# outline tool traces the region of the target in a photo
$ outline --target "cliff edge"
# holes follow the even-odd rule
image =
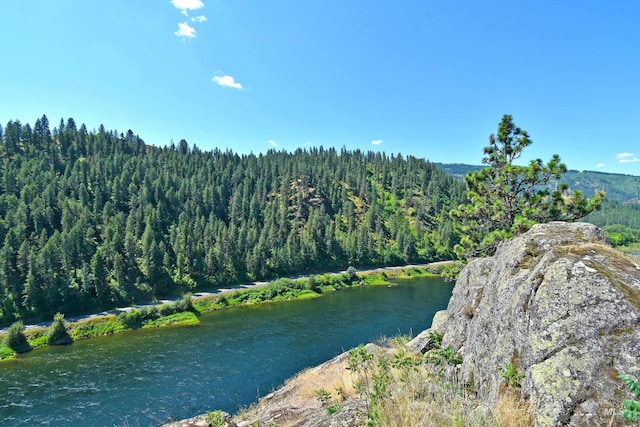
[[[495,402],[504,380],[499,376],[499,368],[510,362],[523,375],[521,392],[524,398],[530,399],[536,426],[581,425],[607,425],[613,415],[619,413],[621,400],[630,396],[616,376],[622,373],[639,377],[640,370],[640,261],[615,250],[607,245],[601,230],[591,224],[554,222],[536,225],[529,231],[502,244],[494,256],[472,261],[462,270],[447,309],[435,315],[432,329],[444,333],[443,343],[459,351],[463,358],[461,369],[465,381],[473,385],[482,398]],[[426,334],[412,342],[415,350],[420,350]]]

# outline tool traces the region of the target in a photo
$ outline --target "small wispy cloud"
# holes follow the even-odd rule
[[[605,166],[605,164],[603,163],[598,163],[597,166],[599,168],[601,168]]]
[[[236,89],[241,89],[243,88],[242,84],[236,82],[234,78],[233,77],[228,75],[223,75],[225,76],[215,76],[212,78],[212,82],[213,81],[219,85],[224,87],[228,87]]]
[[[619,153],[615,156],[619,163],[629,163],[640,162],[640,158],[637,157],[634,153],[624,152],[623,153]]]
[[[187,15],[189,10],[196,10],[204,7],[204,4],[202,0],[171,0],[171,4],[178,9],[180,9],[183,14]]]
[[[377,140],[373,140],[371,143],[374,145],[379,145],[383,143],[384,141],[379,139]]]
[[[268,143],[273,147],[274,147],[278,146],[277,142],[273,140],[268,140]]]
[[[178,27],[179,27],[178,31],[174,32],[175,35],[183,39],[192,38],[196,37],[196,30],[187,23],[185,22],[181,22],[183,23],[178,23]]]
[[[204,4],[202,0],[171,0],[172,5],[179,10],[185,17],[189,18],[189,12],[203,8]],[[188,38],[192,38],[196,37],[196,30],[186,22],[178,23],[179,30],[173,33],[184,40]],[[207,18],[203,14],[190,19],[191,22],[198,23],[206,22]]]

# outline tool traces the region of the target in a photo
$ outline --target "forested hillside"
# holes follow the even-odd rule
[[[316,148],[294,152],[271,151],[264,155],[241,155],[228,151],[203,151],[184,142],[164,148],[150,146],[132,132],[106,131],[103,127],[91,132],[69,119],[52,129],[45,115],[32,126],[11,120],[0,131],[0,188],[0,320],[5,324],[17,318],[47,317],[56,312],[71,313],[109,307],[195,289],[306,272],[317,272],[350,266],[387,265],[453,258],[454,238],[448,212],[464,200],[464,185],[425,160],[379,153]]]

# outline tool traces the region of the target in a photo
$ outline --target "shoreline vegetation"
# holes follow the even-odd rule
[[[640,257],[640,242],[634,242],[636,243],[632,243],[622,246],[615,247],[615,249],[627,254],[630,254],[635,256]]]
[[[292,278],[281,278],[268,282],[259,282],[226,289],[219,289],[214,292],[198,292],[194,294],[187,294],[176,300],[165,300],[150,304],[121,308],[107,312],[76,317],[63,322],[62,315],[57,315],[54,324],[62,322],[70,339],[64,342],[68,344],[74,341],[144,328],[179,326],[195,326],[200,323],[199,316],[204,313],[242,305],[254,305],[270,302],[300,300],[320,297],[325,293],[353,286],[389,286],[400,280],[419,277],[438,276],[451,262],[446,261],[426,264],[379,268],[359,271],[352,267],[340,273],[329,273]],[[57,345],[49,339],[53,325],[39,324],[25,326],[21,324],[0,331],[0,361],[14,360],[18,354],[49,345]],[[23,334],[28,344],[14,349],[9,345],[11,333]]]

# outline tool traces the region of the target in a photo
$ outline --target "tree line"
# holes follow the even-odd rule
[[[388,265],[451,259],[457,240],[448,212],[466,199],[464,186],[424,159],[372,152],[315,148],[241,155],[228,150],[204,151],[184,140],[166,147],[149,146],[131,131],[88,130],[84,124],[78,126],[73,119],[62,120],[52,129],[45,114],[31,125],[12,120],[0,129],[0,320],[5,325],[17,319],[49,318],[54,313],[78,313],[232,283],[355,266]]]

